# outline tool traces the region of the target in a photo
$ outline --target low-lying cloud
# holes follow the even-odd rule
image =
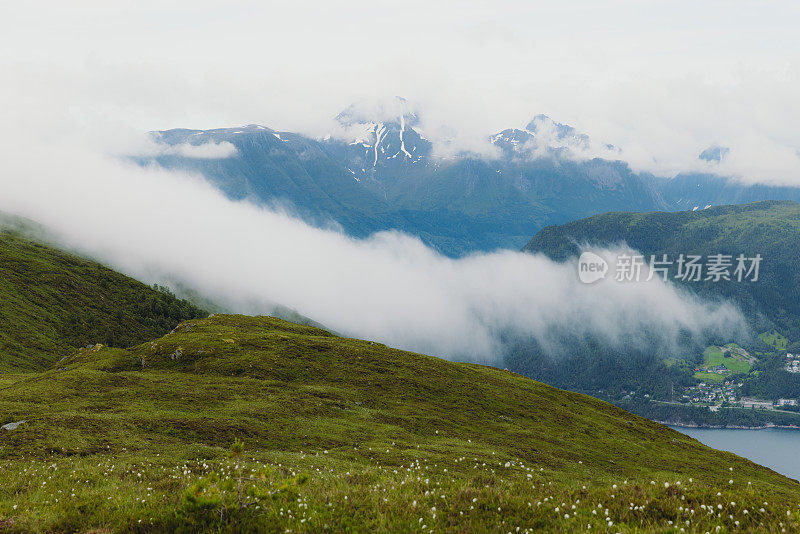
[[[548,346],[552,330],[567,330],[576,336],[594,335],[612,346],[621,346],[642,331],[668,342],[681,331],[731,333],[742,330],[743,318],[732,305],[699,301],[655,279],[652,283],[582,285],[573,264],[557,264],[544,257],[507,251],[455,259],[443,257],[413,237],[396,232],[382,232],[365,239],[354,239],[333,230],[316,228],[281,211],[229,200],[199,177],[152,167],[141,168],[67,140],[0,148],[8,172],[0,173],[0,210],[29,217],[53,229],[64,245],[79,251],[146,282],[175,280],[239,312],[270,313],[269,301],[291,307],[338,332],[352,336],[377,340],[394,346],[451,358],[498,362],[504,336],[530,336]]]

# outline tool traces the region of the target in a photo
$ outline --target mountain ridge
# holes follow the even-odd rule
[[[448,257],[502,248],[519,249],[541,228],[609,211],[639,211],[701,209],[713,205],[780,199],[800,201],[800,188],[744,184],[736,180],[707,173],[682,173],[668,179],[632,170],[618,147],[594,142],[589,136],[540,114],[535,116],[523,129],[510,128],[486,137],[487,154],[461,152],[445,158],[435,154],[432,143],[417,129],[418,115],[402,100],[396,106],[364,112],[349,108],[336,117],[342,131],[319,139],[292,132],[279,132],[261,125],[207,130],[168,130],[152,133],[158,144],[168,147],[228,142],[236,151],[224,157],[206,159],[173,152],[135,158],[144,165],[154,162],[169,169],[188,170],[202,175],[233,200],[247,198],[263,204],[286,203],[294,213],[315,225],[329,226],[332,221],[353,237],[363,237],[382,230],[396,229],[415,235]],[[726,154],[724,147],[710,147],[703,157],[712,163]]]

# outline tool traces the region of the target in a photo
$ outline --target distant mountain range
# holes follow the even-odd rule
[[[337,116],[341,132],[318,140],[298,133],[276,131],[263,126],[201,130],[173,129],[152,134],[165,150],[154,156],[138,157],[138,162],[200,173],[232,199],[248,198],[266,204],[279,203],[313,223],[320,225],[336,224],[349,234],[361,238],[380,230],[397,229],[420,237],[423,241],[447,255],[456,256],[475,251],[522,247],[540,228],[610,211],[698,210],[709,206],[775,199],[800,200],[800,188],[750,185],[710,174],[681,174],[668,179],[632,171],[616,146],[593,142],[588,136],[539,114],[522,129],[508,129],[487,137],[487,147],[494,147],[492,156],[464,152],[451,157],[439,157],[418,128],[419,119],[401,99],[395,115],[372,117],[351,106]],[[707,162],[720,162],[729,149],[712,145],[698,157]],[[231,148],[199,155],[188,149],[206,146]]]

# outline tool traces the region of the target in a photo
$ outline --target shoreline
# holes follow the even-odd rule
[[[708,425],[689,423],[660,421],[656,420],[655,422],[668,426],[682,428],[709,429],[751,430],[781,429],[796,430],[800,430],[800,426],[788,425],[784,425],[766,424],[762,426],[749,426],[727,425]]]

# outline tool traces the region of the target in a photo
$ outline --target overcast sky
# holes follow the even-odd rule
[[[199,177],[131,164],[115,155],[141,152],[146,130],[176,127],[207,128],[255,123],[324,136],[334,116],[351,102],[373,102],[404,95],[419,111],[425,131],[433,139],[453,131],[464,148],[485,142],[488,134],[509,127],[523,127],[534,114],[543,113],[620,147],[633,166],[668,173],[697,166],[697,154],[713,142],[731,146],[729,169],[749,178],[800,182],[796,149],[798,54],[793,32],[799,21],[797,8],[777,2],[627,2],[521,2],[364,3],[344,8],[327,3],[192,3],[108,2],[17,2],[0,10],[0,209],[45,223],[64,244],[145,282],[179,281],[244,313],[270,312],[267,301],[287,305],[343,333],[449,357],[496,361],[503,334],[533,335],[546,345],[560,328],[625,346],[645,332],[669,342],[682,330],[723,333],[745,332],[741,315],[730,304],[701,302],[663,284],[612,284],[589,291],[578,281],[574,268],[511,250],[453,260],[440,256],[413,237],[391,232],[356,241],[336,231],[314,228],[281,212],[228,199]],[[193,157],[206,157],[230,147],[212,146]]]
[[[506,127],[521,127],[536,113],[544,113],[625,150],[623,156],[637,168],[668,174],[698,166],[697,154],[713,142],[733,148],[725,170],[752,180],[800,183],[798,83],[800,79],[800,3],[793,1],[587,1],[403,2],[144,1],[128,2],[19,2],[4,5],[0,23],[0,57],[6,102],[49,109],[51,118],[69,118],[65,132],[78,126],[107,140],[107,130],[145,130],[175,127],[217,127],[253,123],[323,135],[332,117],[350,103],[404,95],[421,113],[430,136],[455,132],[465,146]]]

